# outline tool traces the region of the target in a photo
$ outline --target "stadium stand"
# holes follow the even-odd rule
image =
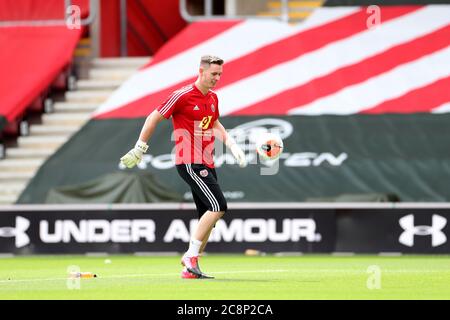
[[[51,111],[53,107],[52,92],[68,90],[73,80],[72,58],[73,52],[81,36],[86,30],[82,28],[68,29],[64,23],[64,4],[53,0],[42,3],[25,0],[16,1],[1,1],[0,6],[0,45],[2,49],[0,53],[0,68],[2,76],[0,82],[0,119],[0,142],[4,148],[1,157],[9,159],[0,161],[0,203],[13,202],[17,195],[24,187],[26,179],[30,178],[43,161],[39,153],[30,148],[26,152],[31,153],[34,158],[22,157],[24,153],[23,149],[9,147],[17,144],[23,147],[29,147],[34,143],[43,143],[31,135],[37,131],[34,126],[30,127],[33,118],[45,112]],[[74,1],[82,6],[81,16],[88,15],[86,1]],[[57,139],[48,136],[47,143],[54,143]]]
[[[0,3],[0,42],[2,49],[0,55],[0,73],[10,76],[1,78],[0,85],[1,98],[0,104],[0,204],[14,203],[41,165],[62,145],[85,124],[94,110],[135,71],[152,60],[144,54],[154,52],[172,35],[186,24],[180,16],[172,14],[172,18],[168,19],[168,13],[177,10],[177,1],[167,1],[163,5],[150,1],[130,1],[127,14],[128,38],[128,54],[138,57],[118,57],[122,34],[118,21],[123,18],[119,1],[103,1],[75,0],[70,2],[62,0],[19,0],[15,1],[5,0]],[[82,24],[80,28],[69,28],[67,22],[73,21],[65,17],[69,12],[67,4],[74,5],[79,12]],[[106,12],[102,17],[92,8]],[[146,26],[150,35],[145,34]]]
[[[288,1],[288,10],[287,14],[289,23],[298,23],[308,18],[314,11],[314,10],[323,5],[324,1],[322,0],[317,0],[313,1]],[[268,17],[279,17],[283,15],[282,6],[281,1],[271,1],[266,3],[267,11],[257,13],[257,16]]]
[[[271,194],[270,201],[305,201],[311,199],[339,197],[343,193],[353,199],[369,199],[358,195],[394,195],[402,201],[441,201],[449,197],[442,175],[447,171],[444,163],[434,159],[446,159],[445,134],[446,130],[449,74],[448,64],[449,6],[389,6],[381,8],[382,20],[377,28],[368,28],[366,8],[356,7],[320,7],[303,23],[292,26],[276,20],[250,20],[205,21],[192,23],[158,51],[151,62],[125,81],[94,113],[86,126],[42,166],[19,199],[19,203],[45,203],[48,192],[54,188],[77,185],[94,178],[119,170],[117,159],[123,151],[117,148],[132,143],[144,119],[170,92],[196,80],[196,70],[190,65],[205,51],[220,52],[226,62],[226,72],[216,88],[221,100],[220,111],[227,128],[236,130],[243,124],[251,143],[236,137],[252,157],[252,134],[269,126],[276,126],[283,130],[286,147],[281,163],[282,169],[268,184],[258,172],[259,166],[252,166],[244,171],[234,171],[230,163],[219,162],[218,166],[227,165],[228,174],[221,178],[225,189],[233,200],[256,202],[269,201],[264,195]],[[186,194],[185,186],[178,183],[175,171],[170,169],[170,128],[168,124],[156,134],[167,143],[154,143],[148,156],[138,170],[149,170],[180,194]],[[96,139],[108,142],[98,146]],[[417,183],[404,183],[414,178]],[[91,154],[87,161],[83,154]],[[75,171],[68,170],[69,163]],[[91,152],[95,145],[96,155]]]
[[[51,87],[66,88],[66,78],[61,81],[59,77],[67,75],[71,63],[73,51],[81,35],[80,30],[70,30],[63,26],[55,27],[12,27],[3,29],[0,35],[0,46],[9,50],[2,50],[0,54],[0,68],[5,76],[0,83],[0,92],[9,93],[0,95],[1,114],[10,125],[8,129],[14,130],[13,126],[23,118],[26,112],[34,108],[44,112],[42,105],[39,101]]]
[[[4,26],[6,22],[23,22],[23,25],[27,25],[31,22],[48,23],[53,21],[53,23],[60,19],[64,19],[66,10],[65,6],[67,2],[59,0],[48,0],[44,1],[28,0],[2,0],[0,3],[0,21]],[[85,18],[89,16],[89,0],[71,0],[69,4],[77,6],[80,10],[80,17]]]
[[[89,31],[86,27],[69,28],[65,25],[64,14],[64,1],[58,0],[40,2],[25,0],[18,1],[1,1],[0,6],[0,68],[2,76],[0,83],[0,152],[2,160],[0,160],[0,203],[13,203],[42,163],[61,145],[82,126],[92,112],[107,94],[119,86],[120,82],[143,64],[148,62],[149,58],[98,59],[91,61],[86,69],[89,76],[75,81],[76,58],[89,56],[92,52],[86,44],[90,45]],[[89,16],[88,1],[71,1],[81,8],[81,19]]]
[[[42,164],[49,157],[75,133],[79,130],[90,117],[90,113],[94,111],[127,77],[144,64],[148,62],[149,57],[139,58],[114,58],[92,59],[87,71],[88,77],[76,81],[72,90],[66,92],[53,104],[51,112],[43,113],[40,117],[40,121],[30,124],[28,136],[17,136],[17,145],[6,148],[5,159],[0,160],[0,203],[13,203]],[[53,66],[54,60],[48,62]],[[25,113],[30,111],[26,108]],[[26,86],[19,89],[24,90]],[[32,82],[38,84],[41,82]]]

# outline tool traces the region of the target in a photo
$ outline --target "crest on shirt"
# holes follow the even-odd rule
[[[215,108],[214,104],[211,104],[211,108],[212,112],[215,112]]]
[[[209,170],[205,169],[203,170],[202,170],[198,173],[200,173],[200,176],[205,177],[208,175],[208,171]]]
[[[196,104],[195,107],[194,106],[193,111],[198,111],[199,109],[199,108]]]

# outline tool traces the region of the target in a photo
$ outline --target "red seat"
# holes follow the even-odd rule
[[[0,28],[0,70],[0,108],[0,113],[10,124],[18,121],[25,113],[29,107],[36,108],[42,107],[43,96],[53,83],[59,79],[61,73],[65,73],[67,67],[71,62],[74,50],[81,35],[81,30],[75,29],[71,30],[63,26],[58,27],[14,27]]]

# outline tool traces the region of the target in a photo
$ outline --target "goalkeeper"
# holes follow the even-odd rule
[[[155,110],[147,117],[135,147],[120,159],[126,167],[131,168],[140,162],[143,154],[148,150],[147,142],[152,135],[157,124],[164,119],[172,118],[175,141],[175,158],[177,171],[184,181],[190,186],[199,216],[199,221],[193,234],[187,252],[183,255],[181,262],[184,267],[181,276],[185,278],[212,278],[201,272],[198,260],[206,245],[215,223],[223,216],[227,209],[226,200],[218,184],[213,157],[215,136],[222,140],[231,151],[241,168],[248,164],[244,153],[234,140],[227,132],[219,120],[219,104],[217,95],[212,89],[220,79],[223,69],[223,60],[215,56],[208,55],[201,57],[198,79],[192,84],[175,91]]]

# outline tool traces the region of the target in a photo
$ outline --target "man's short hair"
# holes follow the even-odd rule
[[[210,55],[205,55],[201,57],[200,66],[205,67],[205,66],[209,67],[209,65],[213,64],[222,65],[224,62],[224,60],[216,56]]]

